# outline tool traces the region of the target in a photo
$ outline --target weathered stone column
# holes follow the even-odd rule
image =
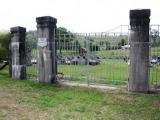
[[[36,18],[37,24],[37,30],[38,44],[37,42],[38,50],[38,79],[40,82],[51,83],[55,83],[56,81],[57,64],[56,59],[56,38],[55,40],[56,27],[57,19],[54,18],[49,16],[43,16],[45,17],[40,17]]]
[[[149,86],[148,82],[149,80],[148,75],[149,69],[148,71],[149,63],[149,31],[150,13],[150,9],[143,9],[141,10],[130,10],[130,24],[131,28],[130,33],[130,68],[129,81],[128,90],[134,92],[145,92],[149,91]]]
[[[11,58],[10,62],[12,62],[8,65],[10,65],[11,75],[12,78],[15,79],[26,79],[26,60],[25,45],[25,38],[26,28],[21,27],[17,26],[19,27],[13,27],[10,29],[11,33],[11,39],[10,48]]]

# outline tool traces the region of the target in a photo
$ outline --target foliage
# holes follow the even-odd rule
[[[0,32],[0,61],[4,60],[8,60],[9,48],[9,44],[11,37],[10,33],[8,32]]]
[[[60,41],[62,43],[66,42],[67,43],[68,43],[72,41],[74,37],[73,33],[67,30],[67,29],[63,27],[59,27],[58,29],[57,27],[57,37],[59,38],[58,41]]]
[[[26,34],[26,46],[30,48],[26,48],[29,49],[33,49],[37,48],[37,40],[36,35],[37,37],[37,32],[35,31],[28,31]]]
[[[57,36],[58,40],[57,38],[57,43],[59,47],[58,49],[60,50],[60,54],[62,49],[63,49],[67,50],[68,48],[68,50],[73,48],[75,45],[75,44],[78,45],[80,44],[76,42],[79,42],[77,41],[74,42],[73,40],[74,38],[74,34],[65,28],[64,27],[61,27],[57,28],[56,32],[57,30]]]

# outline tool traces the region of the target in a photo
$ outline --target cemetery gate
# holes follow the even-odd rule
[[[57,55],[56,57],[58,66],[57,79],[63,81],[61,80],[66,80],[91,84],[93,83],[100,84],[121,85],[125,85],[128,83],[129,73],[129,63],[130,65],[129,54],[130,45],[129,42],[129,29],[130,29],[128,25],[121,25],[114,29],[99,33],[72,33],[62,28],[57,30],[56,35]],[[158,87],[160,84],[160,48],[159,25],[150,25],[150,44],[149,49],[150,47],[149,68],[150,72],[149,73],[150,84]],[[36,31],[29,31],[26,36],[26,40],[27,62],[27,77],[36,80],[37,78],[37,35]]]

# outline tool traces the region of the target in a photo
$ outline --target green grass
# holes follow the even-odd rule
[[[58,71],[59,73],[63,73],[65,79],[77,82],[94,83],[98,83],[114,85],[123,85],[127,84],[129,71],[128,65],[122,60],[120,59],[105,59],[107,60],[102,60],[102,62],[98,65],[94,66],[90,65],[89,66],[83,65],[58,65]],[[150,83],[156,85],[160,85],[160,66],[155,65],[150,67]],[[37,70],[36,65],[31,65],[33,66],[27,67],[27,72],[32,78],[36,78],[37,72]]]
[[[118,59],[119,60],[109,59],[107,60],[102,60],[101,64],[95,66],[91,65],[85,66],[87,65],[58,65],[58,73],[62,73],[64,74],[64,78],[70,80],[78,82],[82,82],[99,83],[115,85],[120,85],[125,84],[127,83],[128,75],[128,68],[127,64],[123,61]],[[28,75],[31,75],[34,79],[37,74],[37,70],[36,65],[31,65],[33,66],[27,67],[27,71]]]
[[[77,120],[160,120],[160,95],[156,94],[140,94],[128,93],[120,91],[108,92],[102,92],[91,89],[78,88],[74,88],[64,87],[60,85],[52,85],[39,83],[35,81],[25,80],[12,80],[7,76],[8,70],[6,69],[0,72],[0,119],[4,120],[7,119],[14,119],[23,120],[34,119],[34,120],[38,119],[49,120],[70,120],[68,119]]]
[[[101,51],[103,50],[94,52],[92,54],[96,55],[102,58],[113,58],[111,59],[115,58],[118,59],[116,58],[121,58],[122,59],[124,57],[128,57],[129,55],[129,50],[125,49],[127,50],[117,49],[115,50],[105,50]],[[150,50],[150,56],[155,56],[153,55],[160,56],[160,47],[152,47]]]
[[[119,50],[109,50],[97,51],[91,54],[94,54],[100,57],[101,58],[114,59],[120,58],[123,59],[124,57],[128,57],[129,55],[129,51],[127,50],[117,49]]]
[[[153,86],[154,85],[160,86],[160,65],[154,65],[150,67],[150,82]]]
[[[58,70],[66,75],[70,75],[72,77],[72,81],[73,80],[84,82],[84,81],[88,82],[87,80],[89,80],[89,82],[104,83],[117,84],[125,84],[127,81],[128,76],[127,71],[127,64],[120,60],[115,60],[109,59],[107,60],[102,60],[102,63],[98,65],[94,66],[90,65],[89,66],[83,65],[60,65],[58,66]]]

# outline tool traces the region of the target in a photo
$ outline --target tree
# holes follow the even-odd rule
[[[0,64],[1,62],[0,66],[0,70],[2,70],[7,64],[8,66],[9,52],[9,44],[11,37],[10,33],[8,32],[0,32]]]
[[[60,28],[57,28],[57,39],[58,37],[57,41],[58,45],[58,50],[59,48],[61,54],[62,50],[63,49],[67,50],[72,49],[72,42],[74,38],[74,34],[66,29],[67,28],[62,27],[58,27]]]
[[[37,40],[36,35],[37,37],[37,32],[35,31],[28,31],[26,34],[26,46],[29,47],[31,48],[29,49],[36,49],[37,47]]]
[[[10,33],[8,32],[1,32],[0,35],[0,61],[2,62],[3,61],[7,61],[8,60],[9,48],[9,44],[11,37]]]

